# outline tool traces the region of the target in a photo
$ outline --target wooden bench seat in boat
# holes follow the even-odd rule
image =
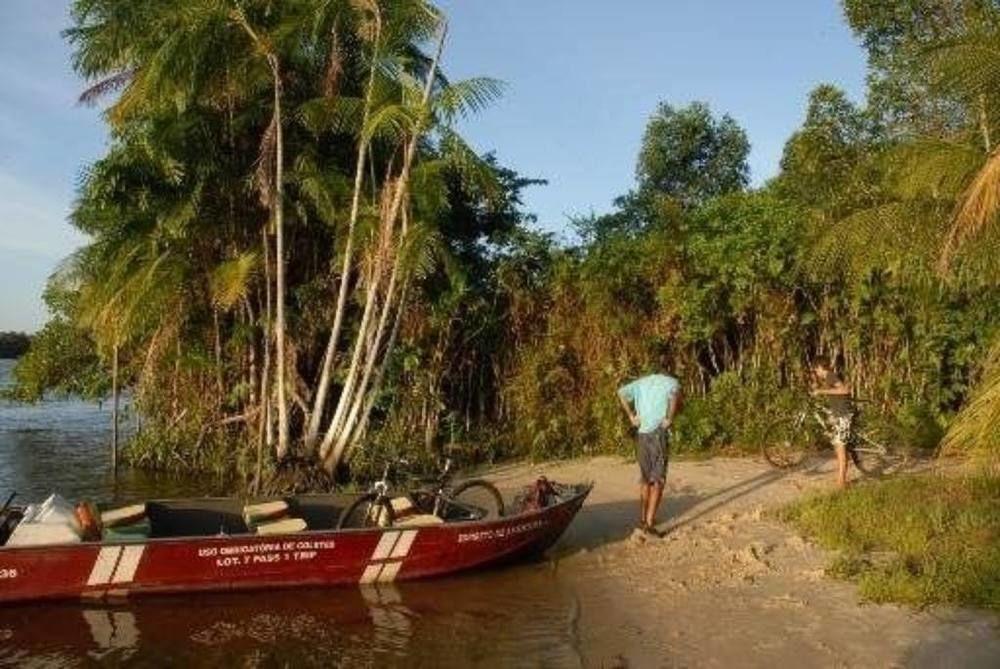
[[[306,521],[300,518],[284,518],[282,519],[259,523],[255,527],[256,534],[261,535],[286,534],[292,534],[304,531],[308,528]]]
[[[411,514],[395,521],[393,527],[417,527],[443,524],[444,522],[441,518],[432,514]]]
[[[146,509],[146,504],[142,503],[105,511],[100,514],[101,525],[106,528],[113,528],[138,524],[146,519],[147,514]]]
[[[248,526],[252,526],[264,522],[276,520],[283,518],[289,514],[289,506],[287,502],[283,500],[269,501],[246,505],[243,510],[243,516],[244,520]]]

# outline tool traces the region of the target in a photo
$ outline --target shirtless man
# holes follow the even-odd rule
[[[852,390],[833,369],[830,360],[824,356],[820,356],[815,359],[812,371],[813,377],[812,392],[813,396],[823,398],[825,402],[828,436],[836,452],[838,462],[837,483],[840,488],[847,487],[848,467],[847,443],[851,432],[853,415]]]

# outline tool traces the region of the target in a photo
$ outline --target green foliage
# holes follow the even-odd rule
[[[868,115],[848,100],[844,92],[831,85],[821,85],[810,93],[806,115],[802,128],[795,132],[785,145],[781,163],[782,172],[776,180],[777,189],[786,199],[811,208],[824,218],[839,218],[871,199],[874,162],[877,147],[874,125]]]
[[[771,436],[774,424],[780,417],[789,415],[801,402],[801,396],[780,383],[780,379],[773,369],[751,369],[742,375],[735,370],[725,372],[714,379],[706,396],[688,401],[676,422],[674,447],[680,452],[713,449],[756,454]]]
[[[947,450],[954,452],[970,452],[978,454],[995,463],[1000,459],[1000,432],[997,428],[1000,423],[1000,338],[993,343],[992,350],[983,369],[982,379],[969,400],[962,409],[948,434],[944,445]]]
[[[40,400],[45,392],[49,391],[63,394],[71,394],[86,398],[100,398],[106,396],[110,386],[110,380],[95,353],[93,343],[86,334],[64,318],[51,319],[33,338],[31,346],[27,353],[19,359],[13,373],[14,386],[9,390],[10,397],[19,401],[32,402]]]
[[[694,206],[720,195],[741,190],[747,186],[749,179],[748,157],[750,146],[745,131],[728,115],[716,120],[705,103],[697,103],[678,109],[662,102],[648,123],[642,142],[636,171],[639,188],[672,197],[685,206]]]
[[[895,136],[934,133],[962,127],[967,118],[965,110],[950,97],[932,93],[933,70],[922,66],[922,57],[928,48],[963,32],[992,4],[990,0],[842,0],[847,20],[869,54],[869,101],[873,115],[886,132]]]
[[[46,392],[75,395],[90,399],[103,398],[110,390],[110,379],[97,354],[95,343],[88,333],[74,323],[73,314],[77,296],[58,280],[59,272],[46,290],[43,297],[53,317],[32,337],[29,349],[18,361],[13,370],[13,384],[6,392],[12,399],[25,402],[38,402]]]
[[[965,476],[924,474],[857,486],[842,493],[817,496],[794,504],[779,515],[826,547],[842,553],[829,569],[833,574],[857,581],[862,595],[875,602],[901,602],[917,606],[944,604],[985,607],[1000,610],[1000,478],[984,472]]]

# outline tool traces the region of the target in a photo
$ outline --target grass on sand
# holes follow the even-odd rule
[[[825,494],[801,500],[779,512],[780,517],[823,545],[840,553],[828,570],[831,574],[856,581],[864,598],[878,602],[898,602],[919,606],[942,603],[1000,610],[1000,477],[994,472],[958,476],[926,473],[855,486],[841,493]]]

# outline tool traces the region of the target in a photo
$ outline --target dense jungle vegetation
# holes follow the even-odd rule
[[[49,388],[102,396],[114,385],[131,388],[145,424],[124,455],[138,466],[235,472],[247,480],[265,477],[284,461],[331,471],[348,464],[358,470],[388,453],[434,454],[451,445],[471,460],[625,451],[632,444],[613,392],[628,377],[662,365],[681,378],[689,398],[676,427],[676,448],[692,451],[752,447],[765,437],[770,419],[801,397],[806,366],[817,354],[830,355],[896,439],[918,448],[1000,454],[1000,271],[997,216],[1000,192],[1000,10],[991,0],[844,0],[845,17],[870,56],[869,92],[862,106],[831,85],[818,85],[805,103],[804,122],[786,144],[779,174],[761,187],[750,187],[747,135],[734,119],[699,104],[662,103],[649,120],[637,161],[635,186],[605,215],[578,218],[572,244],[538,231],[520,199],[525,188],[545,186],[491,155],[477,155],[456,132],[456,122],[488,105],[504,88],[494,79],[449,80],[445,16],[424,0],[76,0],[68,31],[87,102],[105,105],[111,147],[83,176],[72,222],[92,240],[54,274],[45,296],[53,315],[15,371],[18,397],[32,400]]]

